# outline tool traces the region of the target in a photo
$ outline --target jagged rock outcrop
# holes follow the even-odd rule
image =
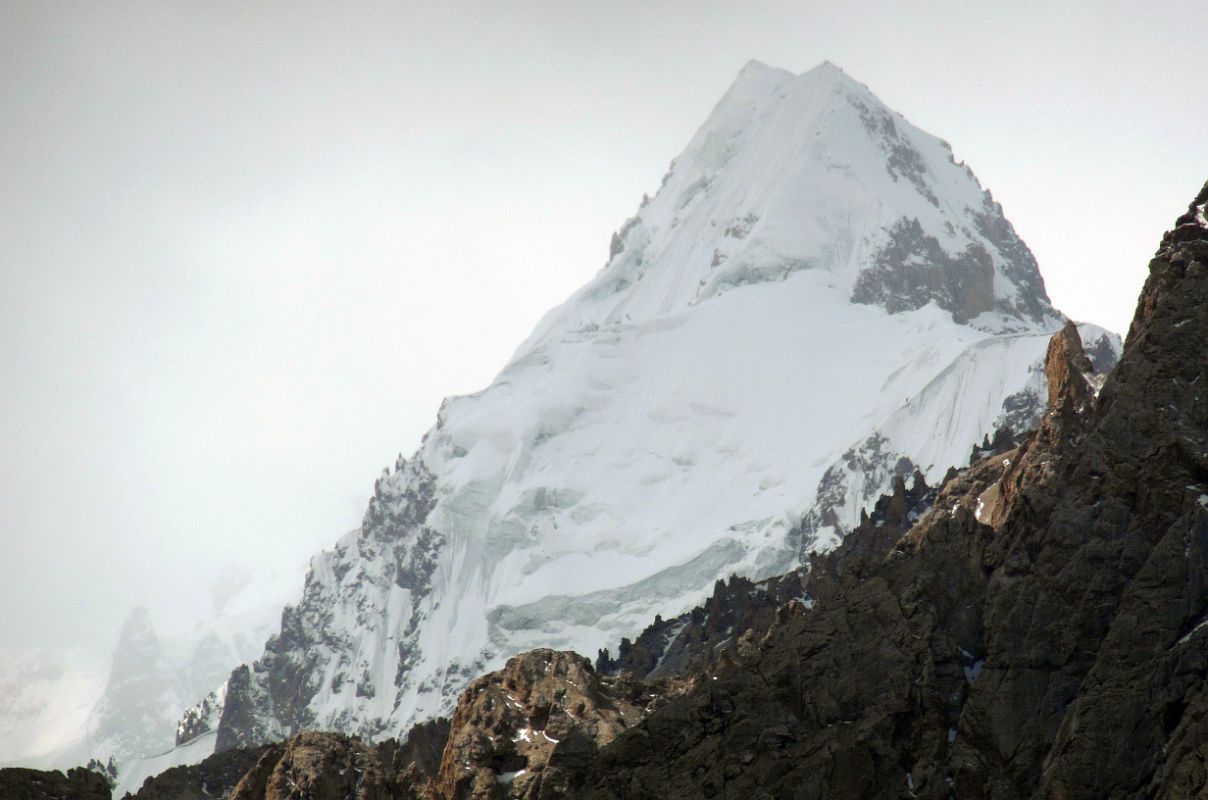
[[[659,679],[699,670],[718,659],[726,648],[735,648],[738,637],[749,631],[764,632],[770,625],[779,606],[804,595],[806,570],[796,569],[784,575],[757,582],[736,575],[716,582],[712,595],[701,605],[684,614],[666,620],[658,617],[632,641],[622,637],[615,659],[606,648],[597,652],[596,669],[602,673],[613,675],[625,673],[644,679]]]
[[[205,698],[187,712],[178,725],[179,736],[193,736],[210,729],[210,722],[216,716],[226,722],[218,727],[216,735],[216,753],[239,747],[249,747],[281,738],[281,730],[273,721],[274,706],[263,677],[265,670],[259,665],[254,665],[258,674],[254,675],[252,666],[244,664],[236,668],[221,691]],[[269,643],[267,653],[279,641],[279,637],[274,637]]]
[[[452,720],[452,731],[431,797],[461,800],[493,800],[498,797],[537,798],[570,797],[599,750],[638,722],[670,691],[662,685],[657,692],[626,676],[612,678],[599,675],[587,659],[575,653],[539,650],[510,659],[503,669],[474,681],[462,696]]]
[[[356,738],[327,733],[303,732],[282,745],[271,747],[260,760],[240,781],[232,793],[231,800],[284,800],[303,797],[309,800],[389,800],[393,798],[417,797],[398,784],[393,768],[391,743],[373,747]]]
[[[1045,369],[1050,409],[1056,414],[1080,413],[1093,395],[1092,387],[1086,376],[1095,370],[1085,352],[1076,327],[1073,323],[1068,323],[1051,340],[1045,360]]]
[[[64,773],[60,771],[44,771],[20,768],[0,768],[0,798],[7,800],[111,800],[111,790],[107,779],[101,774],[82,768],[73,768]]]
[[[1001,454],[1014,449],[1022,442],[1023,435],[1017,434],[1008,426],[998,428],[992,440],[987,434],[981,444],[972,447],[968,464],[972,465],[989,456]]]
[[[893,313],[920,308],[930,302],[937,302],[941,307],[951,311],[957,321],[966,322],[994,308],[994,262],[988,250],[979,243],[972,243],[958,255],[949,255],[935,237],[926,236],[916,218],[900,221],[889,229],[889,239],[870,268],[861,273],[854,288],[852,298],[854,302],[881,304]]]

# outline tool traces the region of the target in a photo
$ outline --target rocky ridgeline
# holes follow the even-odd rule
[[[214,797],[226,797],[243,776],[255,767],[271,746],[263,746],[251,748],[230,750],[207,759],[199,765],[173,767],[146,781],[138,796],[150,800],[208,800]]]
[[[442,798],[569,797],[605,746],[649,715],[652,710],[686,686],[667,682],[643,683],[628,675],[612,677],[598,674],[587,659],[574,653],[538,650],[510,659],[504,669],[476,679],[462,695],[452,720],[437,720],[414,727],[402,745],[391,738],[375,745],[341,734],[303,732],[282,744],[221,752],[194,767],[179,767],[147,781],[135,797],[139,800],[190,800],[217,797],[233,800],[387,800],[438,800]]]
[[[356,737],[339,734],[306,731],[283,743],[252,748],[238,748],[215,754],[198,765],[174,768],[146,781],[134,796],[138,800],[208,800],[213,797],[234,800],[282,800],[302,798],[309,800],[418,800],[429,796],[449,735],[448,720],[436,720],[415,726],[402,743],[392,739],[371,745]]]

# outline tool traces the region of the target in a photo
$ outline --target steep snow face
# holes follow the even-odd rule
[[[799,77],[753,62],[745,68],[668,173],[659,192],[615,235],[608,267],[540,326],[535,340],[601,325],[648,322],[748,284],[779,281],[799,271],[815,271],[822,283],[857,302],[879,305],[892,312],[916,309],[932,301],[958,318],[990,330],[1023,330],[1052,324],[1053,315],[1034,258],[967,167],[954,161],[949,144],[917,129],[829,62]]]
[[[918,468],[935,482],[1001,421],[1033,422],[1036,366],[1060,317],[1051,309],[1033,259],[994,204],[943,142],[917,130],[830,64],[799,76],[751,64],[672,167],[659,192],[614,238],[610,262],[596,278],[548,316],[491,385],[478,394],[448,399],[417,453],[380,478],[362,527],[313,560],[303,594],[255,664],[241,668],[193,719],[221,718],[215,742],[220,749],[279,737],[303,727],[331,728],[371,736],[398,734],[418,719],[449,711],[468,680],[526,649],[543,646],[589,653],[642,629],[657,614],[672,617],[704,599],[717,579],[735,572],[758,579],[798,565],[802,552],[832,546],[896,472]]]

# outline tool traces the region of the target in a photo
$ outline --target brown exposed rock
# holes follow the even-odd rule
[[[1084,406],[1093,395],[1090,385],[1084,376],[1094,371],[1089,358],[1085,354],[1079,333],[1073,322],[1068,322],[1051,340],[1046,354],[1045,367],[1050,411],[1058,414],[1077,410]]]
[[[1002,525],[1014,503],[1029,488],[1055,479],[1054,467],[1059,461],[1059,451],[1075,447],[1082,437],[1080,416],[1087,413],[1095,399],[1091,378],[1094,369],[1084,350],[1076,326],[1068,321],[1064,328],[1052,337],[1046,352],[1045,369],[1048,393],[1048,406],[1037,431],[1025,439],[1016,451],[1005,456],[1005,472],[1001,480],[988,489],[981,502],[986,511],[978,514],[978,520],[997,528]]]
[[[231,800],[373,800],[390,800],[394,798],[419,798],[424,786],[413,787],[400,783],[394,759],[395,744],[392,740],[376,746],[368,745],[357,738],[328,733],[302,732],[285,744],[268,747],[255,766],[244,775],[231,793]]]
[[[355,737],[327,733],[303,732],[282,743],[251,748],[234,748],[213,755],[198,765],[177,767],[146,781],[134,798],[138,800],[198,800],[216,798],[243,800],[418,800],[428,795],[449,735],[449,721],[440,719],[416,725],[401,744],[392,738],[372,746]]]
[[[542,649],[510,659],[503,669],[474,681],[462,695],[454,715],[449,743],[444,754],[433,796],[459,800],[507,797],[530,798],[572,797],[581,777],[597,756],[599,748],[613,741],[619,734],[643,720],[655,696],[629,677],[610,678],[599,676],[587,659],[577,654]]]

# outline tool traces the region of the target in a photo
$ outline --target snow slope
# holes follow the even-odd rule
[[[901,311],[936,302],[962,320],[978,318],[979,328],[1021,330],[1052,323],[1053,317],[1035,261],[967,167],[954,161],[949,144],[917,129],[828,62],[799,77],[751,61],[671,168],[657,194],[614,238],[612,260],[600,275],[547,317],[520,353],[534,350],[543,339],[599,325],[649,321],[748,284],[780,280],[802,270],[825,275],[825,283],[853,300]]]
[[[303,593],[255,664],[235,670],[228,682],[215,744],[219,749],[281,737],[302,727],[332,728],[372,736],[397,735],[419,719],[447,711],[469,679],[536,645],[589,653],[641,630],[655,614],[672,617],[704,599],[716,579],[734,572],[759,578],[790,569],[810,549],[831,546],[896,472],[916,468],[936,480],[1001,421],[1026,419],[1048,335],[1063,319],[1049,304],[1036,264],[997,206],[943,142],[918,130],[829,63],[797,76],[752,62],[741,74],[665,177],[662,187],[614,237],[609,264],[566,303],[550,312],[491,385],[479,393],[447,400],[417,453],[380,477],[362,527],[313,560]]]

